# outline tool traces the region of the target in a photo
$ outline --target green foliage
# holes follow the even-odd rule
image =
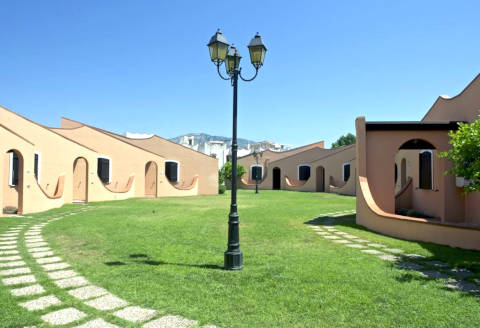
[[[226,162],[222,167],[219,172],[219,179],[220,183],[222,183],[227,180],[231,181],[232,177],[232,163],[230,162]],[[246,170],[244,166],[240,164],[237,164],[237,177],[240,178],[246,173]]]
[[[343,146],[354,144],[356,143],[356,139],[355,135],[349,133],[345,135],[340,137],[338,140],[333,143],[332,144],[331,148],[337,148]]]
[[[219,184],[219,194],[224,194],[226,189],[225,185],[221,184]]]
[[[449,143],[454,147],[450,150],[439,154],[439,157],[447,158],[453,163],[453,167],[445,173],[447,174],[454,174],[470,181],[470,184],[464,188],[465,192],[467,193],[475,191],[480,191],[480,119],[470,124],[463,123],[459,123],[459,128],[456,132],[452,131],[448,134],[451,138]]]

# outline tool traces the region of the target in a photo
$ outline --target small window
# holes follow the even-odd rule
[[[97,167],[97,173],[100,179],[103,183],[110,183],[111,179],[110,180],[111,168],[111,163],[110,159],[104,157],[100,157],[98,158]]]
[[[255,166],[251,166],[250,175],[250,179],[253,180],[261,180],[263,177],[263,167],[259,165],[253,165]]]
[[[398,167],[396,163],[395,162],[394,171],[394,181],[396,185],[398,178]]]
[[[10,153],[9,151],[10,168],[9,173],[9,185],[12,186],[17,186],[19,182],[19,160],[18,156],[15,152],[11,151]]]
[[[310,175],[310,166],[306,165],[300,165],[298,168],[298,178],[300,181],[304,181],[309,179]]]
[[[433,158],[431,150],[424,150],[419,153],[419,189],[433,189]]]
[[[167,179],[171,182],[178,182],[179,177],[178,170],[179,165],[178,162],[172,161],[166,161],[165,164],[165,175]]]
[[[343,170],[342,175],[344,183],[345,182],[349,180],[350,176],[350,163],[344,163],[343,166]]]
[[[35,152],[34,155],[34,175],[38,183],[40,183],[40,176],[41,160],[41,156],[39,152]]]

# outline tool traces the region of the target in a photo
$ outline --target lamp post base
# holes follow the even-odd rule
[[[224,269],[227,270],[241,270],[243,267],[243,255],[241,251],[229,251],[227,250],[224,254]]]

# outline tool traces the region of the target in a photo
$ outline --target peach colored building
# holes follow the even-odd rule
[[[257,161],[253,154],[238,158],[238,162],[247,168],[247,174],[240,179],[239,188],[255,189],[255,178],[258,170],[260,189],[274,189],[314,192],[332,192],[347,195],[355,195],[355,144],[334,149],[325,149],[323,141],[282,152],[265,151]]]
[[[158,140],[156,149],[149,150],[105,131],[64,119],[61,128],[48,128],[25,118],[3,107],[0,107],[0,199],[2,210],[0,214],[16,212],[22,214],[41,211],[61,206],[66,203],[124,199],[132,197],[187,196],[203,194],[216,194],[218,190],[218,177],[216,160],[187,148],[177,145],[155,136],[151,139]]]
[[[452,98],[440,96],[420,122],[367,122],[363,116],[356,119],[357,143],[357,223],[379,232],[406,239],[431,242],[469,249],[480,250],[480,193],[476,192],[466,195],[462,194],[462,179],[443,173],[452,166],[447,159],[437,157],[438,153],[450,149],[448,132],[458,128],[457,121],[470,122],[479,119],[480,109],[480,74],[460,94]]]

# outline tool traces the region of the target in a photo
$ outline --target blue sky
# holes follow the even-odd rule
[[[440,94],[457,95],[480,71],[479,19],[480,1],[263,1],[223,2],[214,1],[4,1],[0,2],[2,21],[0,34],[0,104],[45,125],[58,126],[62,115],[120,133],[127,131],[153,133],[167,138],[192,132],[231,136],[232,89],[228,83],[219,79],[209,58],[206,43],[219,26],[230,43],[235,43],[243,56],[242,65],[245,76],[253,72],[246,46],[256,32],[260,32],[268,48],[265,64],[255,82],[239,84],[239,136],[255,140],[272,140],[297,146],[325,139],[328,146],[342,134],[354,131],[354,118],[364,115],[369,120],[419,120]]]

